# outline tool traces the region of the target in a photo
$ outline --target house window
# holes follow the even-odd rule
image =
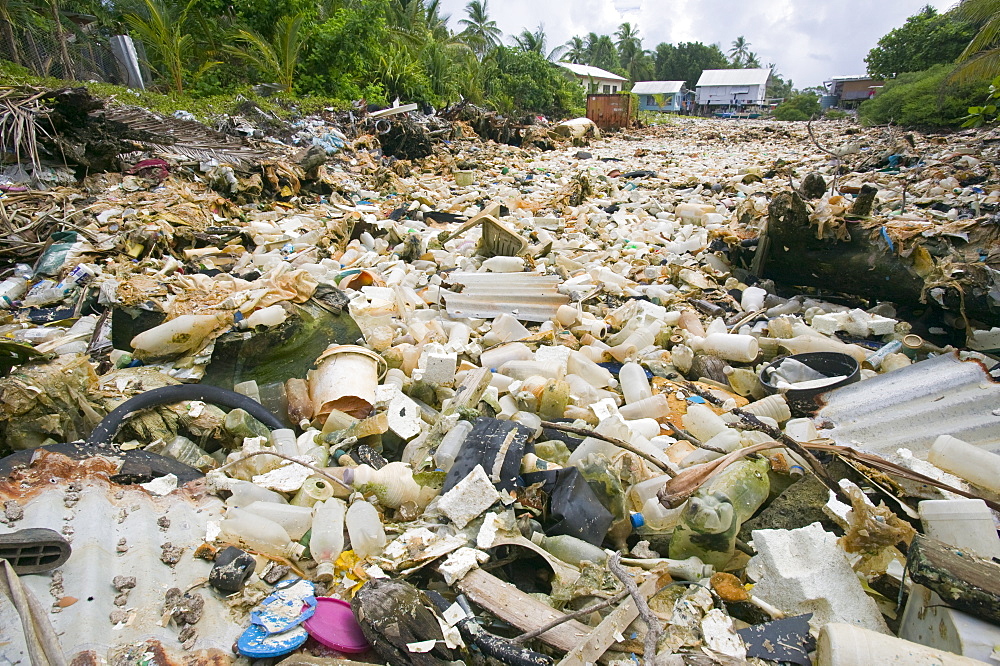
[[[655,99],[653,95],[648,95],[646,99],[646,102],[647,106],[656,106],[657,104]]]
[[[611,93],[611,86],[609,85],[603,85],[603,93],[607,94]]]
[[[616,85],[612,86],[612,91],[610,92],[614,93],[618,92],[618,87],[619,86]]]

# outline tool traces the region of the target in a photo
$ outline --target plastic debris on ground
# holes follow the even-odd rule
[[[284,663],[505,664],[760,663],[859,664],[860,646],[896,664],[904,653],[955,664],[993,659],[996,533],[1000,417],[995,404],[1000,297],[997,273],[995,130],[904,137],[843,122],[783,123],[676,118],[663,125],[602,136],[584,119],[524,126],[467,104],[429,116],[404,104],[384,111],[327,112],[288,123],[251,108],[208,129],[188,117],[93,109],[88,132],[122,126],[174,139],[135,141],[82,180],[47,177],[43,163],[5,172],[4,220],[0,331],[1,555],[9,561],[0,611],[5,626],[30,627],[0,648],[12,664],[46,655],[146,664],[156,652],[178,659],[286,658]],[[806,275],[824,256],[850,254],[842,270]],[[67,102],[56,93],[43,99],[58,111]],[[916,416],[896,425],[885,409]],[[928,629],[929,611],[946,630]]]

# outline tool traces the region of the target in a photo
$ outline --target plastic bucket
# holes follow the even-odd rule
[[[366,348],[355,345],[332,345],[317,360],[317,368],[309,373],[309,392],[314,408],[315,418],[323,421],[332,410],[336,409],[358,418],[365,418],[375,403],[375,395],[379,379],[386,371],[386,363],[380,355]]]
[[[793,415],[801,415],[811,412],[816,406],[815,398],[821,394],[860,380],[860,364],[850,355],[837,352],[810,352],[777,358],[763,368],[759,374],[760,383],[768,394],[778,393],[779,389],[772,382],[771,368],[776,368],[786,359],[793,359],[828,377],[844,376],[842,380],[819,387],[804,389],[792,389],[785,391],[784,395]]]

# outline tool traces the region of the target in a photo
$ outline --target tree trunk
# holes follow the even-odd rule
[[[5,20],[0,20],[0,26],[2,26],[2,32],[4,40],[10,44],[10,54],[13,62],[19,65],[23,64],[21,60],[17,38],[10,22],[4,19]]]
[[[885,228],[846,221],[849,238],[841,240],[829,237],[817,238],[818,227],[810,222],[808,209],[800,196],[792,191],[775,195],[770,204],[766,229],[762,234],[751,267],[751,272],[787,285],[815,287],[850,294],[877,301],[890,301],[910,308],[935,303],[946,310],[966,315],[990,325],[1000,325],[1000,310],[991,303],[989,277],[981,262],[954,264],[962,270],[953,273],[951,280],[936,288],[918,273],[912,246],[903,254],[900,247],[887,242]],[[995,240],[990,230],[986,235],[971,239],[969,246],[980,244],[987,250]],[[873,193],[869,190],[858,201],[861,210],[869,206]]]
[[[60,57],[62,61],[63,75],[63,79],[75,79],[75,75],[72,61],[69,54],[65,31],[62,26],[58,0],[49,0],[49,4],[55,26],[56,38],[58,41]]]

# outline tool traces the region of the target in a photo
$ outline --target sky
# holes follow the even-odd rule
[[[821,84],[832,76],[861,75],[865,73],[865,57],[881,36],[902,24],[927,3],[944,12],[957,0],[835,0],[824,2],[813,0],[489,0],[489,15],[505,33],[505,43],[510,44],[512,35],[544,25],[550,51],[576,35],[584,36],[590,32],[612,35],[621,23],[627,21],[638,28],[644,48],[652,50],[661,42],[700,41],[707,44],[718,43],[726,53],[737,36],[744,36],[763,65],[775,62],[777,73],[800,89]],[[450,14],[452,28],[458,30],[457,20],[465,17],[466,0],[441,0],[443,14]]]

